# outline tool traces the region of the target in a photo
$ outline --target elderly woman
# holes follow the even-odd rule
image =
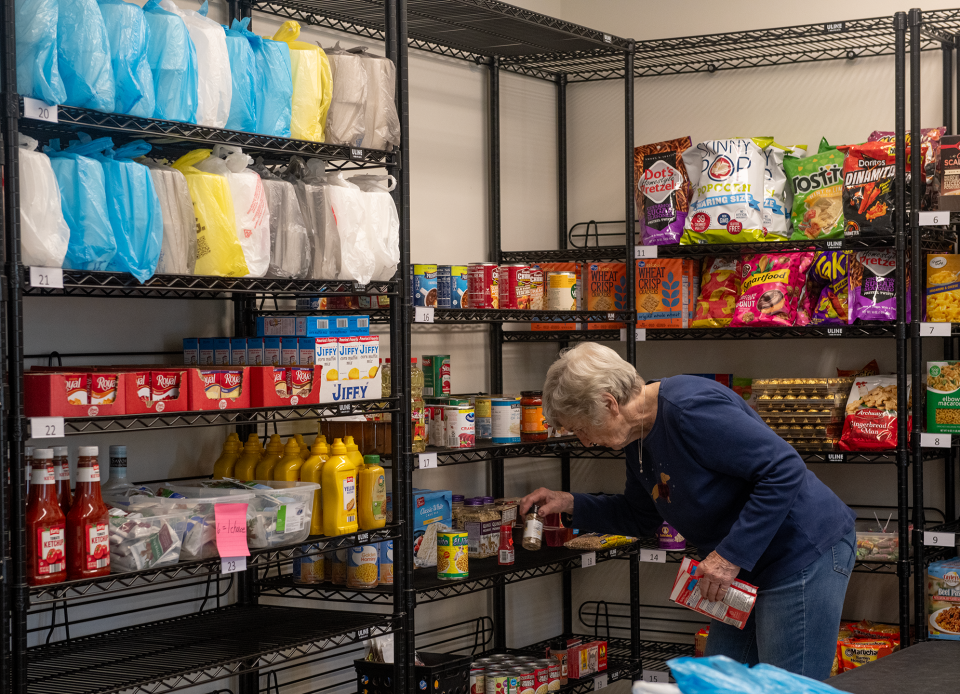
[[[759,587],[755,608],[743,630],[713,620],[707,643],[708,655],[725,655],[748,665],[765,662],[821,681],[830,675],[846,588],[855,559],[854,513],[808,469],[794,449],[776,434],[731,389],[699,376],[676,376],[648,383],[612,349],[593,343],[583,343],[563,353],[548,371],[543,391],[544,415],[551,424],[574,432],[584,445],[625,449],[627,477],[624,494],[597,496],[539,489],[522,499],[520,513],[537,503],[542,514],[565,512],[573,515],[573,526],[580,530],[651,537],[665,520],[698,548],[702,558],[698,572],[700,589],[708,600],[721,600],[735,577]]]

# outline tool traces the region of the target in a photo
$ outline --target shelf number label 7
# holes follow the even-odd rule
[[[35,417],[30,419],[30,434],[31,438],[60,438],[65,436],[64,427],[64,417]]]
[[[50,105],[42,101],[27,97],[23,97],[24,107],[24,117],[54,123],[58,122],[58,105]]]
[[[921,447],[930,448],[951,448],[951,434],[940,434],[923,432],[921,435]]]
[[[664,550],[656,549],[639,549],[639,559],[641,562],[660,563],[665,563],[666,559],[666,553]]]
[[[51,268],[30,266],[30,286],[34,288],[52,289],[57,288],[63,289],[63,270],[60,268]]]
[[[924,546],[955,547],[956,537],[954,533],[938,532],[929,532],[925,531],[923,534],[923,542]]]
[[[952,332],[952,323],[940,322],[922,322],[920,325],[920,333],[921,337],[950,337]]]

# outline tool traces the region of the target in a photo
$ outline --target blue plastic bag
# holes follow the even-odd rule
[[[106,138],[91,141],[86,137],[87,142],[74,142],[65,150],[59,151],[59,140],[52,140],[44,150],[49,157],[61,194],[62,210],[70,230],[70,240],[63,268],[91,271],[104,271],[116,253],[117,247],[109,216],[106,197],[105,176],[102,164],[92,156],[112,146],[112,139]]]
[[[142,284],[153,275],[157,267],[163,239],[163,222],[160,204],[149,169],[144,165],[134,162],[133,158],[147,154],[151,149],[151,144],[140,141],[135,141],[120,148],[93,155],[102,165],[104,170],[108,212],[118,250],[107,267],[108,271],[132,273]]]
[[[111,62],[115,80],[116,94],[113,112],[142,117],[153,117],[156,105],[153,75],[147,57],[147,50],[149,30],[142,10],[139,6],[122,0],[97,0],[105,23],[111,50]]]
[[[67,94],[59,71],[57,49],[57,30],[59,11],[59,0],[16,0],[16,41],[18,94],[38,99],[52,105],[65,103]]]
[[[96,0],[71,0],[60,3],[57,34],[59,69],[66,91],[65,104],[107,112],[113,112],[116,93],[109,40],[103,18]]]
[[[196,122],[198,99],[198,74],[196,50],[186,26],[180,17],[161,8],[158,0],[149,0],[142,9],[149,28],[147,56],[154,78],[156,98],[155,118],[192,123]]]
[[[232,98],[229,116],[225,127],[229,129],[250,132],[257,132],[258,98],[262,90],[261,80],[252,46],[253,39],[263,40],[251,33],[225,27],[226,40],[232,79]]]
[[[255,132],[267,135],[281,137],[290,137],[290,127],[292,111],[293,81],[289,47],[286,43],[260,37],[248,30],[249,17],[238,22],[235,18],[230,31],[237,31],[248,37],[255,56],[259,80],[259,89],[257,97],[257,126]]]
[[[826,684],[770,665],[762,664],[749,668],[725,656],[713,656],[702,658],[681,657],[667,662],[673,676],[683,694],[839,694],[838,690]]]

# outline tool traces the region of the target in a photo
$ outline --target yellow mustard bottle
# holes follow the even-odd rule
[[[368,455],[363,457],[364,464],[358,475],[358,510],[359,526],[361,530],[372,530],[384,527],[386,520],[386,490],[384,469],[380,464],[380,457],[376,455]]]
[[[228,437],[224,444],[221,454],[215,462],[213,470],[213,479],[222,479],[225,477],[232,477],[235,465],[242,449],[237,433],[232,433]]]
[[[323,525],[324,535],[334,536],[358,532],[356,481],[356,464],[347,457],[347,449],[339,438],[335,438],[331,450],[331,455],[322,468],[321,480],[323,498],[322,503]]]
[[[284,454],[280,461],[276,464],[273,470],[273,479],[277,481],[290,481],[294,482],[299,480],[300,469],[304,461],[300,456],[300,448],[299,443],[295,438],[291,437],[288,441],[284,449]]]
[[[364,458],[359,449],[352,436],[346,436],[343,441],[345,447],[347,451],[347,456],[355,465],[358,472],[361,470],[364,464]]]
[[[308,445],[303,437],[303,435],[298,433],[294,435],[299,445],[300,449],[300,454],[301,458],[305,461],[309,457],[311,452],[309,443]]]
[[[280,461],[284,452],[284,445],[278,433],[271,436],[266,448],[256,467],[255,474],[255,479],[262,480],[269,480],[273,479],[273,469]]]
[[[321,484],[321,489],[315,491],[310,531],[310,535],[323,535],[322,497],[321,493],[322,489],[321,478],[323,467],[328,458],[328,448],[325,437],[318,436],[311,450],[311,455],[303,464],[300,469],[300,481]]]
[[[252,441],[248,438],[238,458],[234,467],[233,474],[234,478],[243,481],[249,481],[255,479],[255,471],[261,457],[260,447],[258,441]]]
[[[258,433],[250,433],[247,440],[247,443],[252,443],[255,448],[261,456],[263,452],[263,447],[260,440]]]

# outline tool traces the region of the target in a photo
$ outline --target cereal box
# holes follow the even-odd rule
[[[636,260],[636,305],[638,314],[637,327],[646,328],[688,328],[696,309],[696,300],[699,293],[699,275],[696,261],[689,259],[656,258]]]
[[[607,263],[587,263],[583,280],[585,287],[584,297],[587,311],[614,311],[626,309],[628,301],[628,291],[626,275],[626,263],[609,262]],[[621,323],[602,323],[592,322],[588,324],[588,330],[612,330],[621,328]]]
[[[199,365],[199,340],[196,338],[184,338],[183,343],[184,365]]]
[[[301,366],[312,366],[315,362],[315,342],[316,338],[306,338],[302,337],[298,339],[298,364]]]
[[[281,365],[288,366],[297,365],[299,357],[299,349],[298,338],[294,337],[281,337],[280,358]]]
[[[934,639],[960,640],[960,557],[931,563],[927,571],[927,587],[928,637]]]
[[[583,286],[582,275],[584,264],[571,262],[569,263],[545,263],[531,264],[531,270],[538,268],[542,273],[546,283],[548,272],[574,272],[577,279],[576,300],[577,310],[583,310]],[[578,330],[582,328],[581,323],[570,322],[572,323],[531,323],[531,330],[541,331]]]
[[[315,365],[322,367],[321,372],[321,378],[330,381],[339,381],[338,354],[338,345],[337,338],[333,337],[325,337],[323,338],[314,338],[315,350],[315,356],[314,361]]]
[[[251,366],[264,366],[264,338],[258,337],[256,338],[247,338],[247,364]]]
[[[204,366],[210,366],[214,364],[214,342],[213,338],[198,338],[198,345],[199,365]]]
[[[247,353],[247,342],[246,338],[231,338],[230,343],[230,365],[243,366],[248,364]]]
[[[934,433],[943,433],[947,434],[960,433],[960,361],[937,361],[927,363],[927,431]]]

